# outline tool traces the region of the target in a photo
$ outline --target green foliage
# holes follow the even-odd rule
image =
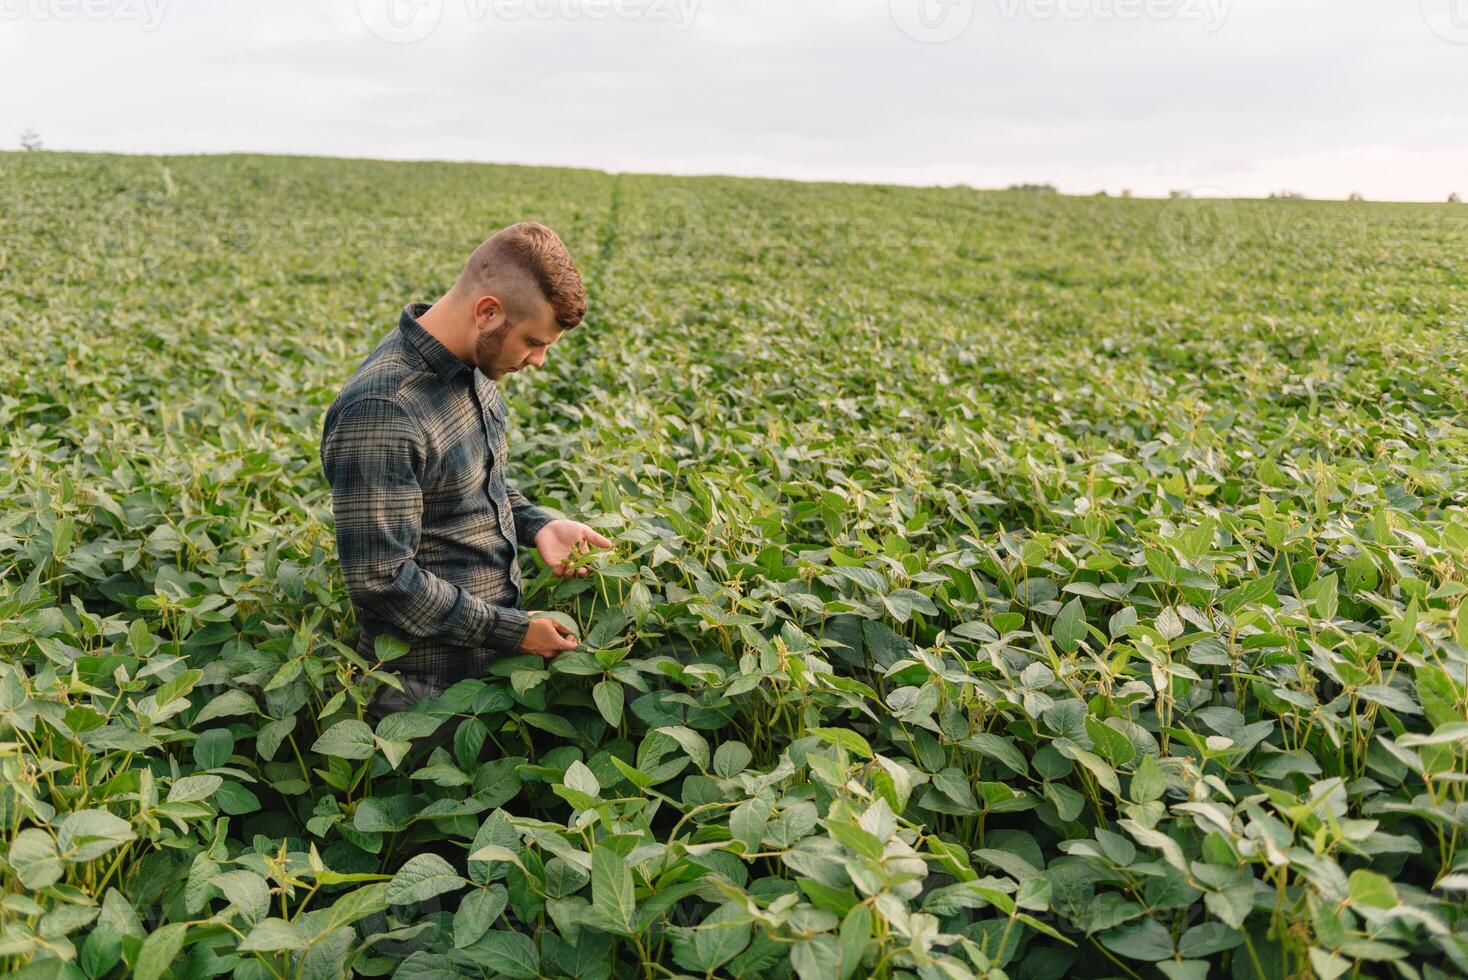
[[[165,159],[3,154],[0,309],[10,346],[0,377],[0,973],[53,977],[869,977],[1450,975],[1468,972],[1468,695],[1468,445],[1461,237],[1435,207],[1238,202],[1232,248],[1203,275],[1179,265],[1159,230],[1165,203],[467,166],[231,157]],[[573,247],[591,290],[591,317],[559,343],[542,371],[506,383],[520,487],[615,539],[583,579],[559,580],[527,554],[524,602],[576,626],[582,648],[557,658],[508,657],[435,699],[374,723],[364,709],[401,645],[358,656],[316,453],[323,410],[408,300],[435,298],[487,231],[525,216],[552,224]]]

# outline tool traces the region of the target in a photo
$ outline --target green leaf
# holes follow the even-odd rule
[[[521,721],[534,727],[539,728],[552,734],[574,741],[580,739],[581,735],[569,721],[559,715],[546,712],[527,712],[520,716]]]
[[[115,888],[109,887],[103,897],[101,913],[98,920],[98,927],[109,927],[120,936],[135,938],[141,941],[147,936],[139,916],[125,897]]]
[[[226,729],[210,729],[199,736],[194,745],[193,754],[197,766],[201,769],[213,769],[225,766],[233,753],[235,742],[233,735]]]
[[[1209,961],[1203,960],[1164,960],[1156,963],[1156,968],[1169,980],[1205,980],[1209,975]]]
[[[338,897],[324,909],[320,918],[316,920],[317,935],[322,935],[386,911],[388,906],[387,895],[389,884],[384,882],[365,885]],[[318,874],[318,881],[326,876]]]
[[[1239,930],[1219,923],[1207,922],[1190,928],[1178,941],[1177,950],[1182,957],[1192,959],[1200,959],[1235,948],[1244,942],[1245,934]]]
[[[654,729],[657,733],[667,736],[677,742],[700,769],[706,771],[709,765],[710,759],[707,741],[695,731],[684,726],[664,726]]]
[[[208,721],[223,717],[252,714],[257,711],[256,703],[248,693],[240,690],[231,690],[209,700],[202,706],[194,717],[193,726],[197,727]]]
[[[363,721],[351,719],[335,723],[314,742],[312,750],[327,756],[352,760],[361,760],[370,758],[374,753],[376,744],[371,730]]]
[[[1409,601],[1401,619],[1396,621],[1390,633],[1390,640],[1393,645],[1404,651],[1408,649],[1414,641],[1419,614],[1419,608],[1417,599],[1414,595]]]
[[[386,900],[392,905],[404,905],[424,901],[437,895],[460,889],[469,883],[455,872],[453,868],[442,856],[429,852],[414,855],[401,867],[388,884],[386,892]]]
[[[978,806],[967,776],[957,768],[949,767],[934,775],[932,781],[934,786],[954,803],[966,812],[977,812]]]
[[[808,939],[798,941],[790,947],[790,963],[801,980],[826,980],[839,974],[839,958],[837,942],[831,935],[821,934]]]
[[[1414,668],[1414,686],[1418,701],[1421,705],[1430,725],[1434,728],[1452,723],[1462,718],[1457,706],[1460,700],[1460,694],[1456,684],[1445,670],[1436,666],[1425,664]],[[1464,608],[1468,608],[1468,602],[1464,602]]]
[[[507,874],[506,864],[519,864],[520,835],[511,824],[509,816],[502,810],[497,809],[484,819],[470,847],[468,869],[471,879],[478,884],[485,884],[503,877]],[[478,857],[479,853],[488,848],[496,848],[495,857]]]
[[[1122,732],[1088,715],[1084,720],[1085,731],[1092,741],[1095,751],[1111,765],[1117,767],[1129,765],[1136,754],[1136,747]]]
[[[725,778],[732,777],[747,769],[754,755],[744,742],[736,740],[728,740],[720,743],[713,756],[713,770],[719,776]]]
[[[973,856],[1004,871],[1019,881],[1025,881],[1039,874],[1039,870],[1018,854],[999,848],[979,848],[972,852]]]
[[[107,811],[98,809],[87,809],[72,813],[62,821],[57,833],[57,848],[62,859],[70,863],[80,863],[95,860],[114,848],[135,839],[136,835],[128,822]]]
[[[1129,793],[1132,800],[1142,803],[1160,799],[1166,789],[1167,783],[1166,775],[1152,754],[1144,754],[1137,764],[1135,773],[1131,778]]]
[[[626,616],[620,609],[613,608],[602,611],[585,636],[586,650],[598,650],[612,646],[628,624]]]
[[[172,923],[153,930],[143,942],[133,966],[133,980],[158,980],[173,964],[181,950],[189,927],[187,923]]]
[[[707,974],[713,972],[744,950],[749,944],[752,934],[752,923],[747,913],[737,905],[727,904],[718,907],[693,929],[690,938],[674,938],[674,953],[676,961],[685,968]]]
[[[874,835],[854,823],[838,820],[828,820],[827,824],[830,835],[839,843],[875,861],[881,861],[883,854],[883,842]]]
[[[435,954],[420,949],[409,956],[392,970],[392,980],[465,980],[465,967],[447,955]],[[426,923],[415,929],[410,935],[414,935],[428,927]]]
[[[175,678],[159,686],[154,695],[156,703],[160,709],[175,700],[185,696],[191,691],[201,677],[203,672],[197,668],[185,671]]]
[[[1074,652],[1086,636],[1084,607],[1080,597],[1075,597],[1064,605],[1053,623],[1051,634],[1057,645],[1066,653]]]
[[[1224,611],[1232,615],[1240,609],[1256,605],[1275,593],[1276,572],[1271,572],[1263,577],[1224,592],[1220,600],[1220,604]]]
[[[409,741],[427,738],[435,734],[446,719],[432,715],[422,711],[401,711],[386,716],[378,722],[375,733],[377,740],[390,742]]]
[[[1153,919],[1149,918],[1100,935],[1100,941],[1105,947],[1118,955],[1147,962],[1155,962],[1172,958],[1174,954],[1173,942],[1167,930]]]
[[[1154,626],[1157,632],[1165,639],[1170,641],[1181,636],[1185,629],[1185,625],[1174,606],[1166,606],[1158,615],[1154,621]]]
[[[1367,907],[1386,910],[1395,908],[1399,903],[1399,898],[1391,881],[1381,874],[1364,869],[1358,869],[1351,872],[1348,881],[1349,900],[1354,904]]]
[[[1253,907],[1253,880],[1250,876],[1246,883],[1216,892],[1207,892],[1204,897],[1206,908],[1228,926],[1237,930],[1242,929],[1245,921]]]
[[[598,797],[601,791],[601,787],[597,778],[593,772],[579,760],[574,760],[566,770],[563,782],[569,788],[593,798]]]
[[[1332,573],[1318,579],[1301,592],[1301,599],[1313,606],[1317,618],[1323,623],[1327,623],[1334,618],[1338,610],[1339,596],[1339,582],[1336,574]]]
[[[110,924],[101,921],[87,936],[82,945],[78,962],[84,974],[88,977],[97,978],[106,976],[122,959],[122,937]]]
[[[1139,622],[1136,608],[1132,606],[1125,606],[1108,619],[1108,633],[1114,640],[1126,635],[1126,628]]]
[[[870,908],[863,904],[855,904],[847,913],[840,927],[838,943],[838,977],[843,980],[852,976],[859,967],[872,932],[873,918]]]
[[[55,842],[48,833],[37,828],[26,828],[17,834],[9,849],[7,861],[14,868],[20,882],[28,889],[37,890],[48,887],[61,879],[64,870]]]
[[[237,948],[242,952],[278,952],[286,950],[299,950],[307,948],[308,941],[291,922],[278,918],[267,918],[254,927],[239,944]]]
[[[383,632],[374,638],[374,655],[378,661],[385,663],[405,656],[411,649],[411,645],[399,638]]]
[[[819,727],[807,728],[807,734],[816,736],[827,743],[842,746],[848,751],[864,759],[872,759],[873,753],[868,741],[858,733],[848,729]]]
[[[1310,962],[1318,980],[1336,980],[1352,968],[1352,961],[1325,950],[1313,947],[1309,949]]]
[[[606,845],[596,847],[592,854],[592,906],[609,922],[621,927],[624,932],[630,932],[635,912],[635,904],[633,880],[622,856]]]
[[[1008,739],[989,733],[974,733],[961,741],[961,745],[994,759],[1016,774],[1022,776],[1028,774],[1028,765],[1023,756]]]
[[[173,803],[198,802],[210,798],[220,787],[223,781],[221,776],[209,774],[182,777],[174,781],[169,790],[167,801]]]
[[[519,932],[493,931],[486,934],[462,951],[475,962],[501,976],[530,980],[540,975],[540,953],[531,937]]]
[[[314,941],[301,959],[300,980],[340,980],[346,972],[346,964],[358,937],[354,930],[343,927],[324,934]]]
[[[1382,684],[1366,684],[1356,689],[1357,695],[1361,698],[1380,704],[1389,709],[1400,714],[1421,715],[1423,711],[1409,695],[1399,688]]]
[[[609,726],[616,727],[620,724],[624,710],[625,692],[620,682],[603,680],[593,687],[593,699],[600,713]]]
[[[1116,797],[1121,798],[1120,784],[1115,769],[1095,754],[1080,748],[1068,738],[1057,738],[1052,744],[1063,755],[1079,763],[1092,773],[1098,783]]]
[[[256,812],[261,809],[260,799],[250,790],[231,781],[224,781],[215,794],[214,801],[222,813],[233,815],[242,815]]]
[[[485,889],[476,889],[465,896],[453,918],[454,946],[462,948],[472,944],[489,931],[506,907],[508,899],[506,889],[499,884]]]
[[[757,852],[773,809],[773,803],[768,797],[760,796],[746,800],[735,807],[730,816],[729,825],[731,836],[742,843],[744,852],[749,854]]]
[[[557,611],[539,611],[531,619],[549,619],[567,629],[574,635],[580,636],[581,631],[575,620],[567,614]]]
[[[236,869],[216,876],[209,881],[223,893],[227,901],[235,907],[246,921],[252,924],[260,922],[268,914],[270,897],[269,887],[263,878],[250,870]]]

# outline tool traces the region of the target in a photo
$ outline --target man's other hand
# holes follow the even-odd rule
[[[612,542],[587,525],[579,522],[563,519],[550,521],[536,533],[534,543],[539,555],[559,578],[569,578],[573,575],[587,576],[590,570],[585,567],[575,568],[569,563],[590,551],[592,546],[611,547]]]
[[[519,648],[519,653],[534,654],[549,659],[561,652],[576,648],[578,641],[574,633],[552,619],[546,617],[536,618],[536,614],[532,612],[528,628]]]

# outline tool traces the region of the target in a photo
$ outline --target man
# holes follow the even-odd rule
[[[407,305],[397,325],[360,365],[327,411],[320,456],[330,486],[341,568],[362,628],[357,650],[370,657],[378,634],[396,635],[411,647],[394,665],[405,691],[382,690],[370,708],[379,716],[439,694],[460,678],[482,676],[490,660],[513,654],[553,655],[577,647],[577,638],[550,618],[537,618],[519,608],[521,580],[516,546],[533,546],[559,577],[570,577],[572,557],[612,543],[582,522],[555,519],[506,483],[505,407],[495,383],[509,373],[544,364],[547,350],[586,314],[585,290],[571,257],[558,235],[543,225],[525,222],[501,230],[475,249],[452,288],[435,302]]]

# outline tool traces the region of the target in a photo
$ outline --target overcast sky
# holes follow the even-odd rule
[[[1064,191],[1162,195],[1174,187],[1249,197],[1289,188],[1313,197],[1442,200],[1453,190],[1468,195],[1468,0],[247,0],[0,0],[0,145],[16,147],[22,129],[34,128],[48,148],[170,153],[240,151],[577,165],[616,171],[704,173],[990,187],[1049,181]]]

